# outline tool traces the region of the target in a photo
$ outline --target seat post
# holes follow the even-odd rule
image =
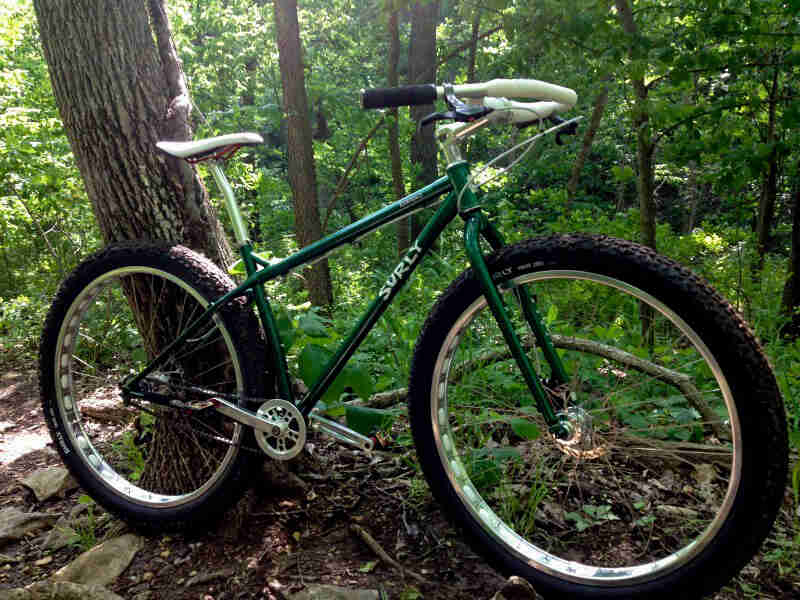
[[[216,182],[223,195],[227,211],[232,223],[233,230],[237,245],[240,248],[250,242],[245,221],[242,216],[235,198],[234,193],[223,171],[220,161],[214,160],[209,162],[209,167]]]

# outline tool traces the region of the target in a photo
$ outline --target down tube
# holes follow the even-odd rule
[[[451,192],[425,227],[401,261],[395,268],[347,339],[342,343],[335,354],[309,392],[297,406],[305,417],[310,413],[328,387],[336,378],[361,343],[414,271],[423,257],[428,253],[433,243],[445,228],[457,215],[457,197]]]

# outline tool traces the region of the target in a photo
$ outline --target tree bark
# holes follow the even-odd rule
[[[396,107],[389,109],[388,140],[394,196],[396,201],[405,196],[405,189],[402,170],[402,161],[400,152],[398,118],[399,120],[399,110]],[[398,19],[398,11],[390,11],[388,19],[389,48],[387,82],[389,87],[398,87],[398,68],[400,47]],[[401,220],[396,224],[397,240],[397,249],[398,255],[402,255],[410,246],[411,224],[411,217]]]
[[[565,207],[565,211],[569,211],[569,205],[574,199],[581,173],[595,136],[600,124],[608,99],[608,86],[606,85],[595,100],[593,111],[590,121],[589,126],[584,134],[582,146],[576,158],[567,186],[567,203]]]
[[[179,242],[203,253],[224,268],[232,255],[199,177],[185,161],[169,158],[154,148],[156,140],[191,140],[190,103],[184,78],[170,35],[161,0],[113,2],[109,0],[34,0],[42,45],[60,114],[102,234],[106,243],[132,239],[159,239]]]
[[[417,2],[412,6],[411,35],[409,49],[409,84],[435,83],[437,62],[436,57],[436,29],[439,13],[439,3],[431,1],[425,3]],[[433,126],[423,128],[416,128],[411,140],[410,157],[415,169],[415,187],[420,188],[434,181],[437,176],[437,156]],[[413,122],[418,122],[425,116],[434,111],[434,105],[410,106],[410,115]],[[412,222],[412,237],[416,238],[419,233],[419,223],[415,218]]]
[[[281,76],[283,87],[283,102],[288,124],[288,174],[293,196],[297,244],[302,248],[321,238],[321,224],[317,196],[317,189],[310,115],[305,85],[296,0],[274,0],[274,9]],[[333,300],[331,283],[327,259],[322,259],[306,271],[306,284],[312,304],[320,306],[332,304]]]

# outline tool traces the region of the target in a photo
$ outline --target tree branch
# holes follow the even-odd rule
[[[344,174],[340,179],[338,183],[322,224],[322,230],[324,233],[327,229],[328,222],[336,202],[346,186],[351,172],[354,167],[361,152],[365,150],[370,140],[384,123],[386,118],[385,112],[379,120],[361,142],[349,161]]]
[[[696,409],[703,419],[708,422],[716,436],[720,438],[727,437],[726,429],[719,423],[720,419],[704,399],[688,375],[666,368],[617,348],[589,340],[552,334],[551,337],[556,348],[575,350],[588,353],[610,359],[653,377],[658,380],[671,385],[679,389],[692,407]],[[525,343],[530,344],[530,340]]]
[[[408,575],[421,584],[428,584],[429,582],[422,576],[404,567],[387,553],[377,541],[362,527],[355,523],[351,523],[350,527],[351,531],[359,537],[383,562],[400,572],[401,575]]]
[[[478,35],[475,39],[471,39],[463,43],[458,46],[448,54],[439,60],[437,66],[441,66],[451,59],[470,47],[475,41],[485,38],[501,30],[502,28],[502,24],[501,26],[497,26]]]
[[[684,119],[682,119],[675,123],[661,130],[654,138],[654,144],[657,144],[660,140],[668,135],[673,131],[681,126],[691,122],[703,116],[719,111],[728,109],[752,106],[753,102],[742,102],[740,103],[731,103],[722,105],[718,105],[709,109],[696,112]]]
[[[676,387],[683,395],[689,404],[698,411],[704,421],[708,423],[714,434],[720,439],[726,439],[730,436],[720,422],[720,418],[707,403],[688,375],[667,368],[614,347],[594,341],[555,334],[551,334],[551,340],[556,348],[573,350],[607,358],[627,367],[651,376],[655,379]],[[495,351],[491,351],[457,366],[451,373],[451,381],[457,381],[466,374],[475,370],[477,365],[485,365],[510,359],[511,355],[507,348]],[[401,388],[395,390],[374,394],[364,405],[375,408],[386,408],[407,398],[407,389]],[[534,345],[529,336],[523,339],[523,348],[531,349]]]

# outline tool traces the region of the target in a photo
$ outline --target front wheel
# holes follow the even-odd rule
[[[487,260],[532,362],[570,433],[566,439],[555,439],[540,416],[471,271],[464,272],[439,299],[423,329],[413,358],[410,388],[410,418],[421,466],[435,496],[481,554],[502,571],[527,577],[546,597],[609,599],[696,598],[718,589],[750,559],[767,535],[782,500],[787,466],[787,433],[780,394],[765,357],[747,326],[728,304],[688,270],[634,243],[601,237],[557,236],[510,246]],[[545,322],[570,379],[558,382],[528,330],[512,290],[524,285]]]

